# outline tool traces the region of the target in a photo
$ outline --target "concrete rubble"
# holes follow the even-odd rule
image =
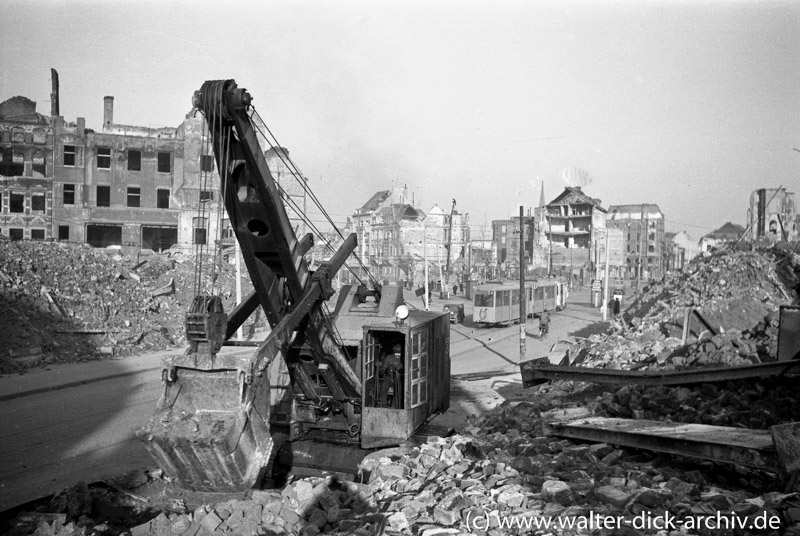
[[[291,534],[310,536],[321,534],[408,534],[430,536],[453,534],[495,535],[524,533],[547,534],[712,534],[720,531],[706,530],[661,531],[655,528],[633,529],[637,519],[700,519],[721,512],[750,525],[768,519],[781,530],[744,530],[736,534],[800,534],[800,493],[783,493],[769,476],[741,469],[723,470],[712,466],[619,449],[607,444],[582,444],[541,435],[541,423],[534,415],[551,404],[522,403],[515,407],[507,406],[469,425],[463,434],[447,438],[431,437],[419,446],[408,446],[402,454],[383,457],[379,451],[364,462],[362,482],[337,481],[331,478],[304,478],[292,481],[281,490],[254,490],[245,498],[201,506],[191,511],[176,509],[165,511],[120,533],[133,536]],[[75,506],[69,516],[42,518],[35,534],[106,534],[107,523],[92,524],[92,519]],[[622,532],[592,530],[587,519],[618,519],[622,525]],[[550,530],[513,529],[500,525],[514,519],[518,523],[551,520]],[[63,523],[77,514],[79,519],[70,526]],[[571,519],[575,527],[557,527]]]
[[[735,366],[775,361],[777,353],[779,305],[790,303],[800,297],[800,245],[780,243],[775,246],[756,248],[749,244],[703,255],[688,265],[685,270],[668,275],[663,281],[652,283],[635,296],[609,333],[592,335],[579,341],[580,350],[572,355],[579,365],[627,370],[677,370],[702,367]],[[688,314],[688,324],[684,341],[684,325]]]
[[[44,242],[0,241],[0,292],[5,306],[0,310],[0,330],[5,334],[4,347],[0,352],[0,372],[15,372],[31,364],[64,362],[124,355],[185,346],[184,317],[194,298],[195,258],[178,252],[145,255],[135,258],[120,255],[114,251],[97,249],[84,245]],[[213,259],[207,258],[203,276],[203,291],[210,291],[213,275],[228,312],[235,306],[235,271],[228,263],[221,263],[213,270]],[[247,294],[253,288],[245,273],[242,279],[243,294]]]

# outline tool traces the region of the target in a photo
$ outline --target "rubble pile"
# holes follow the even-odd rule
[[[690,519],[713,518],[719,512],[753,526],[757,519],[771,519],[776,530],[741,530],[735,534],[800,534],[800,494],[780,492],[777,482],[767,475],[736,467],[727,468],[616,448],[608,444],[583,444],[541,435],[540,411],[553,406],[549,403],[524,403],[502,407],[468,426],[465,433],[447,438],[431,437],[421,445],[376,452],[362,462],[363,480],[359,482],[310,477],[294,480],[281,490],[255,490],[247,497],[187,509],[179,503],[126,530],[110,530],[109,523],[94,524],[92,513],[78,510],[62,518],[43,517],[35,534],[124,534],[132,536],[290,534],[313,536],[320,534],[369,535],[373,534],[435,536],[462,534],[492,535],[517,534],[731,534],[735,532],[703,529],[661,532],[659,527],[633,527],[634,520],[670,516],[685,523]],[[588,519],[627,519],[620,532],[587,527]],[[56,512],[39,512],[41,516],[68,513],[64,505]],[[549,522],[549,529],[526,524]]]
[[[626,385],[611,393],[607,392],[597,398],[589,407],[596,414],[614,417],[694,423],[755,429],[767,429],[778,424],[797,421],[800,416],[800,398],[794,380],[774,379],[727,382],[723,384],[705,384],[689,387],[646,387],[634,385]]]
[[[644,288],[622,315],[622,321],[608,334],[591,336],[582,343],[582,365],[630,370],[647,369],[671,370],[692,367],[737,366],[776,360],[780,305],[800,298],[800,245],[781,243],[768,248],[757,248],[750,244],[703,255],[693,260],[686,268]],[[684,339],[684,322],[688,322],[685,344]]]
[[[2,241],[0,245],[0,292],[5,306],[0,313],[0,330],[6,334],[0,365],[5,373],[17,363],[7,358],[35,348],[45,362],[68,361],[100,355],[122,355],[138,352],[163,349],[184,344],[184,317],[194,298],[195,258],[178,253],[153,254],[137,259],[82,245],[53,242]],[[227,311],[235,305],[233,267],[221,262],[213,272]],[[210,291],[212,268],[206,267],[203,275],[204,291]],[[243,276],[243,293],[252,288],[248,279]]]

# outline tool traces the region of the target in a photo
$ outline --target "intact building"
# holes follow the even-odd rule
[[[631,204],[629,205],[611,205],[608,210],[608,225],[623,230],[625,264],[624,273],[627,279],[660,279],[668,268],[670,253],[666,243],[664,217],[658,206],[654,204]]]

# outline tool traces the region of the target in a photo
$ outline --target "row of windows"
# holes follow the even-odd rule
[[[112,152],[111,147],[97,147],[96,151],[97,169],[110,169]],[[130,149],[127,152],[127,169],[130,171],[141,171],[142,161],[142,151]],[[170,173],[172,170],[171,162],[172,156],[171,152],[157,152],[157,172],[162,173]],[[77,150],[75,145],[63,145],[63,164],[66,166],[75,166],[77,159]],[[203,171],[211,171],[213,168],[213,158],[209,155],[205,155],[201,157],[201,167]]]
[[[11,191],[9,195],[9,212],[14,213],[24,213],[25,197],[24,193]],[[44,212],[46,204],[45,201],[45,194],[31,194],[31,212]],[[3,193],[0,191],[0,207],[2,207]]]
[[[98,185],[96,188],[96,207],[111,207],[110,199],[111,195],[110,186]],[[141,188],[137,187],[128,187],[126,194],[126,206],[134,208],[141,207]],[[166,209],[170,208],[170,190],[166,189],[156,189],[156,208],[161,209]],[[63,184],[63,205],[75,205],[76,187],[74,184]],[[200,192],[200,201],[204,202],[213,200],[213,192],[204,190]]]
[[[4,143],[27,144],[39,144],[41,145],[46,143],[46,132],[42,129],[36,129],[32,132],[27,133],[20,129],[15,128],[10,131],[3,131],[0,135],[0,140]]]
[[[9,235],[8,235],[11,240],[24,240],[24,230],[20,228],[9,228]],[[31,240],[45,240],[45,229],[30,229],[31,236]]]
[[[205,245],[207,242],[207,231],[206,227],[208,223],[207,218],[193,218],[193,244]],[[70,227],[66,225],[58,226],[58,240],[70,240]],[[24,230],[19,228],[9,228],[9,238],[13,240],[24,240]],[[45,229],[31,229],[31,240],[45,240]]]

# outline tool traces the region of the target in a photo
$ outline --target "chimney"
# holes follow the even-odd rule
[[[59,110],[59,82],[58,75],[57,71],[53,68],[51,68],[52,91],[51,94],[51,116],[56,117],[60,115]]]
[[[105,96],[104,99],[104,125],[108,125],[113,123],[113,106],[114,96]]]

